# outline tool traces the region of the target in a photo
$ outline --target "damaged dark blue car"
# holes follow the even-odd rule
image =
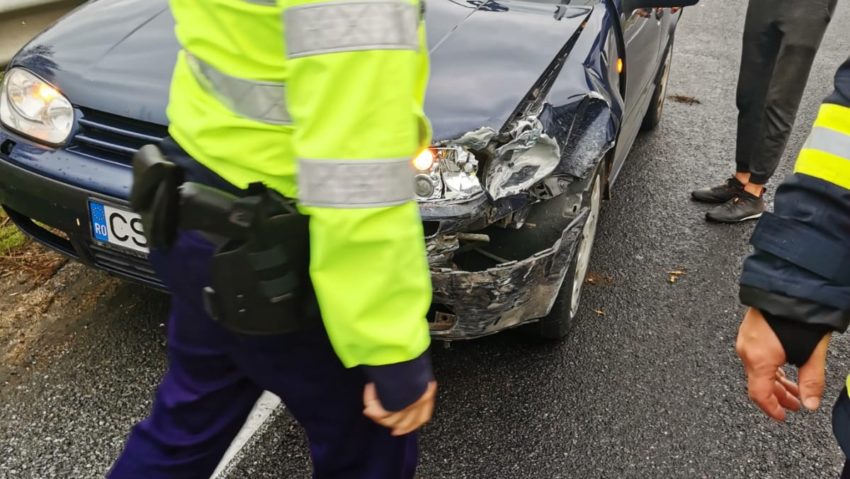
[[[416,159],[416,190],[425,227],[434,287],[434,305],[428,317],[434,337],[449,340],[474,338],[522,325],[544,339],[567,336],[577,312],[602,202],[615,182],[639,130],[653,130],[661,116],[673,49],[674,34],[681,7],[697,0],[430,0],[426,16],[433,68],[425,109],[434,126],[434,146]],[[100,0],[87,3],[55,24],[18,53],[5,74],[0,94],[0,204],[23,231],[49,247],[109,273],[154,287],[162,287],[146,259],[146,247],[138,219],[126,206],[131,182],[130,157],[144,144],[157,142],[167,134],[165,110],[172,66],[178,49],[166,0]]]

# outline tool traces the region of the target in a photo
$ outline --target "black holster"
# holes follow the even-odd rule
[[[149,245],[155,248],[166,248],[175,242],[179,221],[179,199],[178,188],[183,182],[183,170],[166,159],[155,145],[145,145],[135,154],[133,160],[133,183],[130,195],[130,205],[141,217],[143,229]]]
[[[309,275],[309,218],[297,212],[293,203],[270,190],[253,185],[254,192],[248,196],[237,199],[230,209],[229,220],[224,228],[211,228],[207,231],[228,238],[217,249],[212,261],[211,285],[204,289],[204,302],[208,313],[224,327],[243,334],[280,334],[302,330],[319,323],[318,308]],[[193,211],[194,204],[184,196],[181,210],[185,216],[202,217],[201,211]],[[240,230],[237,224],[250,219],[243,238],[239,232],[228,237],[225,233]]]
[[[293,200],[284,197],[260,184],[252,184],[242,197],[198,183],[184,182],[182,170],[164,158],[156,147],[149,145],[140,150],[134,158],[134,185],[131,194],[131,205],[141,215],[146,235],[153,248],[167,249],[174,243],[178,229],[199,231],[216,238],[216,250],[212,258],[210,283],[203,291],[205,309],[216,322],[233,331],[244,334],[264,335],[289,333],[320,324],[319,312],[309,275],[309,218],[297,211]]]

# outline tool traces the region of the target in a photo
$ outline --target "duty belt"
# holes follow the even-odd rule
[[[176,238],[178,230],[196,230],[222,238],[212,259],[210,284],[203,291],[205,307],[210,316],[224,327],[243,334],[280,334],[308,328],[318,323],[318,308],[309,275],[309,242],[308,217],[298,212],[293,201],[259,184],[252,184],[242,197],[194,182],[183,182],[183,170],[165,158],[156,146],[146,145],[133,158],[134,182],[130,199],[132,208],[141,215],[145,235],[153,248],[169,249]]]

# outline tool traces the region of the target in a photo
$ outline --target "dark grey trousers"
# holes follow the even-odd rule
[[[742,57],[737,90],[738,121],[736,159],[737,172],[751,172],[751,182],[764,185],[774,173],[783,154],[809,74],[814,58],[833,13],[837,0],[750,0],[745,22]]]

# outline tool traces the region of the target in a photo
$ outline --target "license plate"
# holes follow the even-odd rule
[[[130,211],[94,201],[89,201],[92,234],[94,239],[99,242],[143,253],[148,253],[147,242],[143,232],[141,219],[139,215]]]

